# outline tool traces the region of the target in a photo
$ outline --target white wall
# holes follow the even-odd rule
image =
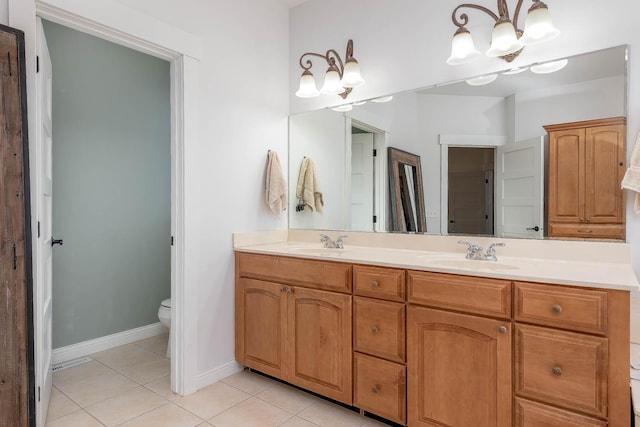
[[[202,385],[214,378],[218,370],[234,363],[234,267],[231,232],[287,228],[287,215],[276,216],[270,213],[264,201],[264,176],[268,149],[278,151],[283,164],[287,163],[288,67],[288,10],[276,0],[185,0],[178,2],[171,0],[121,0],[120,4],[133,8],[129,18],[140,12],[199,37],[202,41],[203,52],[199,66],[198,142],[187,148],[185,167],[188,181],[185,236],[187,277],[196,283],[197,295],[192,296],[199,306],[187,308],[197,311],[198,321],[190,354],[197,353],[197,378],[189,381]],[[94,3],[94,12],[110,16],[116,8],[107,0]],[[23,18],[28,45],[33,46],[34,34],[33,23]],[[22,10],[35,9],[35,0],[17,0]],[[9,0],[0,0],[0,11],[6,9]],[[144,18],[135,29],[145,33]],[[84,2],[74,2],[79,7],[90,7]]]
[[[475,63],[453,67],[444,63],[450,53],[450,40],[456,28],[451,21],[452,10],[458,3],[417,0],[378,0],[373,8],[369,0],[312,0],[291,10],[290,25],[290,81],[289,92],[292,113],[340,103],[338,97],[324,96],[311,99],[296,98],[294,94],[301,71],[297,61],[301,54],[308,51],[323,52],[330,48],[343,52],[348,38],[354,39],[354,56],[359,62],[367,85],[355,89],[349,97],[350,101],[375,97],[504,69],[504,62],[483,58]],[[625,44],[630,44],[630,59],[628,119],[628,147],[630,153],[640,126],[640,53],[640,36],[636,21],[640,13],[640,3],[636,0],[619,0],[612,2],[586,2],[578,0],[550,1],[548,5],[556,26],[563,32],[559,38],[543,45],[527,47],[512,65],[543,61]],[[469,11],[470,21],[467,28],[471,31],[478,49],[487,50],[493,23],[488,16],[474,11]],[[640,216],[632,212],[633,197],[627,197],[627,239],[632,243],[635,272],[640,274]],[[494,0],[482,0],[475,2],[495,10]],[[324,73],[322,66],[311,70],[319,77]]]

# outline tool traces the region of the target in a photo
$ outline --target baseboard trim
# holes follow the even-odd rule
[[[143,339],[167,333],[168,329],[159,322],[153,324],[94,339],[63,347],[52,350],[52,364],[55,365],[70,360],[87,356],[91,354],[134,342]]]
[[[234,374],[243,370],[245,368],[234,360],[223,365],[217,367],[205,372],[198,375],[196,381],[196,386],[198,390],[203,388],[216,382],[226,377]]]

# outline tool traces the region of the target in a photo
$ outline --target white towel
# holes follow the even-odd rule
[[[321,192],[314,163],[310,158],[305,157],[301,165],[296,191],[296,196],[303,201],[304,205],[309,207],[314,212],[323,213],[323,205],[324,205],[322,192]]]
[[[635,193],[634,209],[636,213],[640,213],[640,134],[639,134],[633,149],[629,166],[625,174],[620,187],[636,192]]]
[[[266,182],[265,197],[266,203],[270,210],[276,215],[280,215],[282,211],[286,210],[287,204],[287,184],[283,174],[278,155],[275,151],[269,151],[268,156],[268,160],[266,176]]]

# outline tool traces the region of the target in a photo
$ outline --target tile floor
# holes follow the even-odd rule
[[[195,426],[236,427],[267,427],[272,426],[295,427],[378,427],[386,425],[294,388],[254,373],[244,371],[226,378],[186,397],[182,397],[171,392],[169,383],[170,361],[164,357],[168,335],[161,335],[91,355],[92,362],[55,372],[53,376],[53,387],[46,427],[90,427],[115,426],[138,427],[191,427]]]

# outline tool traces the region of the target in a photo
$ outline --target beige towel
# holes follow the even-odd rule
[[[278,155],[275,151],[269,151],[268,156],[268,160],[266,176],[266,184],[265,197],[266,203],[269,208],[274,214],[279,215],[287,208],[287,184],[283,174]]]
[[[310,209],[319,213],[323,213],[323,205],[324,205],[322,192],[321,192],[317,177],[317,173],[313,162],[310,158],[305,157],[301,165],[296,191],[297,197],[302,200],[305,206],[309,206]]]
[[[633,149],[629,166],[622,181],[621,187],[635,192],[634,209],[636,213],[640,213],[640,134],[639,134]]]

